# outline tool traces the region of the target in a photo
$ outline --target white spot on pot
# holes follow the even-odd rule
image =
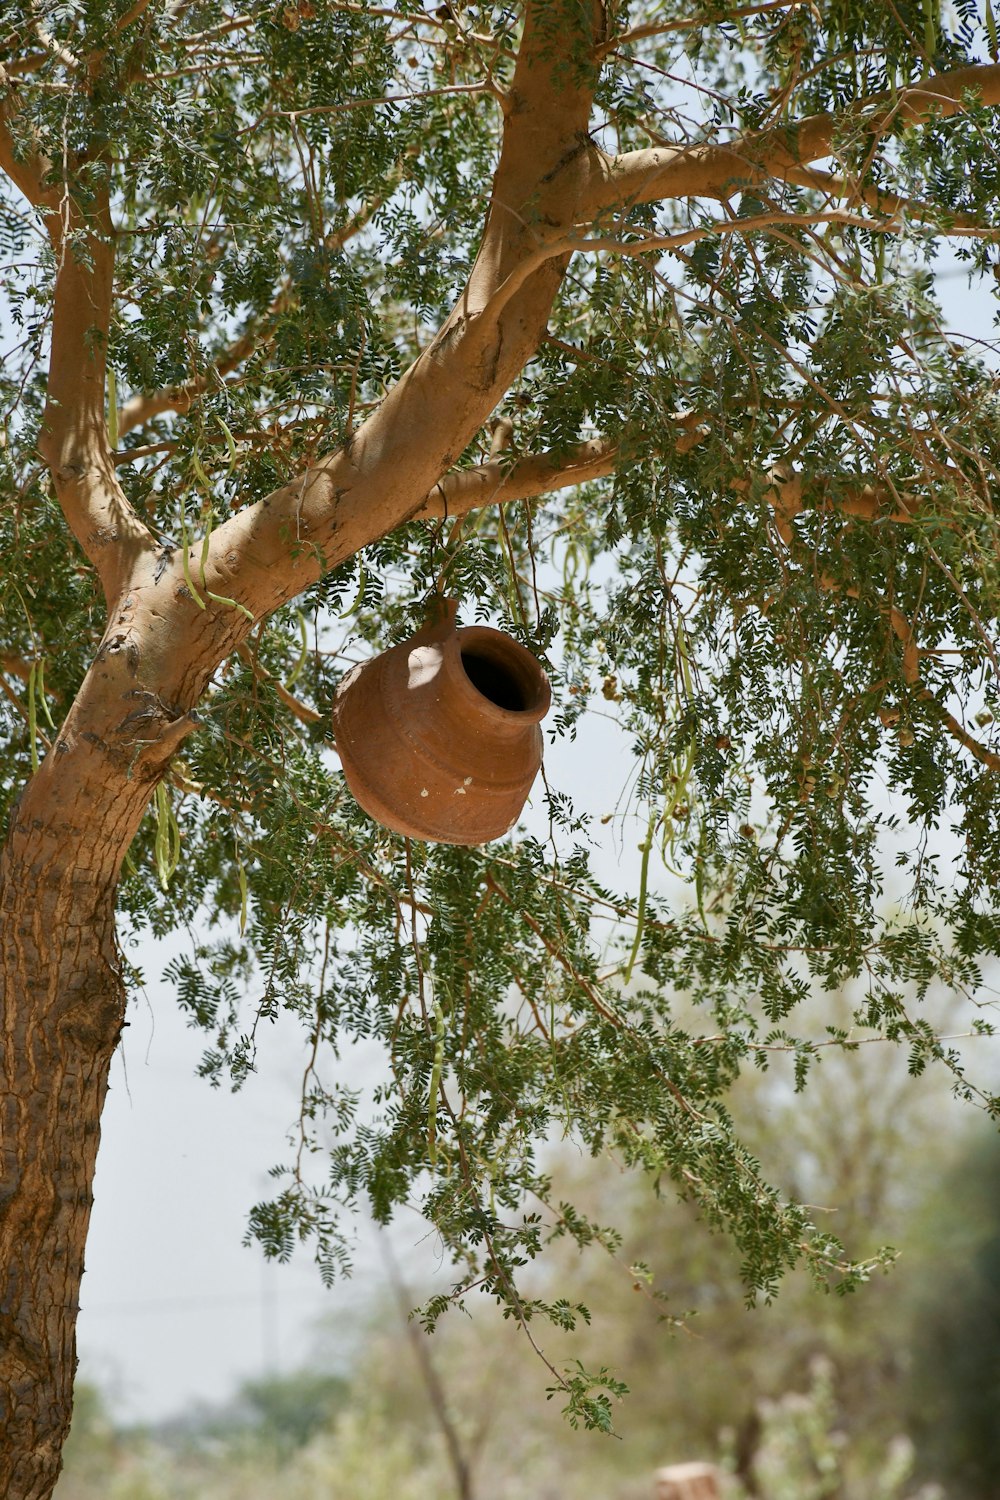
[[[422,789],[420,794],[423,799],[429,796],[429,792],[427,788]]]
[[[408,669],[408,688],[412,690],[432,681],[439,673],[443,659],[443,653],[440,647],[433,645],[415,647],[409,654],[407,663]]]

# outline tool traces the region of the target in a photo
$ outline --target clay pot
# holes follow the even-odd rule
[[[530,652],[502,632],[481,625],[456,629],[454,601],[442,601],[443,616],[404,642],[349,672],[338,686],[333,707],[334,733],[347,784],[358,803],[379,823],[399,833],[429,841],[475,846],[503,835],[521,812],[542,760],[542,736],[538,725],[550,707],[550,687],[545,673]]]

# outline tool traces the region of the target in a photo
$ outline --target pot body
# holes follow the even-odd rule
[[[550,706],[550,684],[539,663],[524,647],[502,632],[481,625],[456,630],[452,614],[443,623],[429,627],[367,663],[352,669],[339,684],[333,707],[334,737],[348,786],[360,806],[386,828],[423,840],[470,846],[480,845],[507,832],[520,814],[542,760],[542,737],[539,724]]]

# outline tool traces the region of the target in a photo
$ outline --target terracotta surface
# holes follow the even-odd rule
[[[485,626],[455,628],[454,605],[449,600],[444,618],[397,646],[349,672],[338,686],[333,709],[334,733],[347,784],[360,806],[385,827],[422,840],[474,846],[501,836],[514,824],[524,805],[542,760],[542,736],[538,725],[550,707],[550,686],[542,667],[528,651],[504,633]]]

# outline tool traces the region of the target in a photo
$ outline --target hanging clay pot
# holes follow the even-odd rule
[[[481,626],[455,628],[455,601],[441,601],[439,618],[399,645],[350,671],[339,684],[333,707],[334,735],[348,786],[360,806],[387,829],[425,840],[473,847],[503,835],[521,812],[542,760],[542,736],[538,725],[550,707],[550,687],[545,673],[530,652],[501,631]]]

